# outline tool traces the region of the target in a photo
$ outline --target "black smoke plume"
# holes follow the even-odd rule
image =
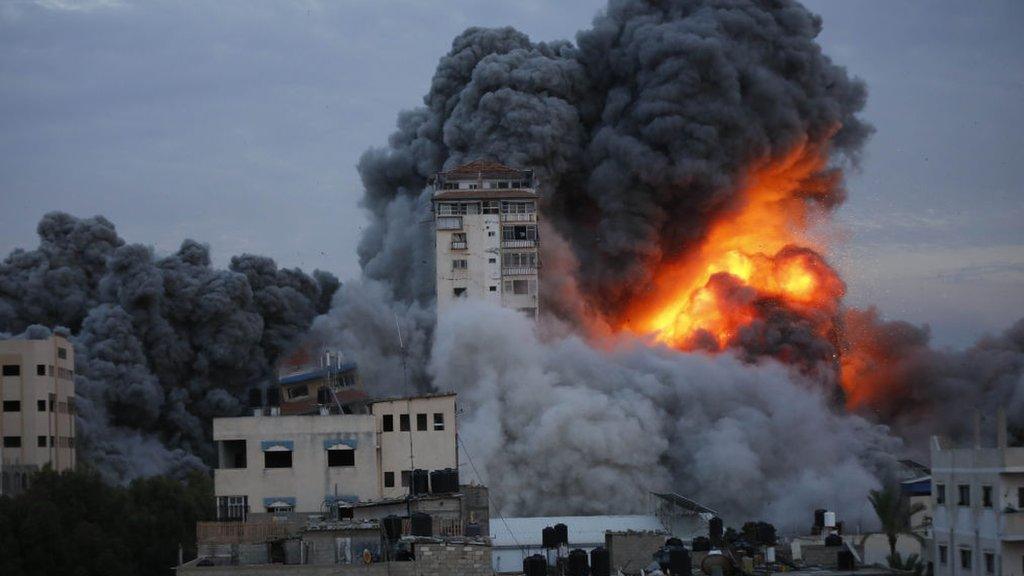
[[[316,270],[312,277],[296,269],[279,269],[271,259],[247,254],[233,258],[227,271],[212,268],[208,246],[186,239],[176,253],[157,257],[150,247],[127,243],[117,235],[114,225],[102,217],[81,219],[62,213],[49,213],[38,223],[39,245],[35,250],[15,250],[0,265],[0,331],[11,333],[27,331],[39,338],[43,325],[67,331],[75,345],[79,448],[81,461],[94,465],[108,480],[123,482],[142,475],[179,472],[184,469],[211,461],[210,420],[213,416],[236,414],[241,408],[240,400],[248,386],[267,376],[275,360],[307,331],[315,316],[324,312],[339,284],[333,276]]]

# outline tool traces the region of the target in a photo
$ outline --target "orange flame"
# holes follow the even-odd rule
[[[816,253],[820,248],[807,234],[813,206],[827,203],[837,184],[837,174],[828,171],[826,154],[818,147],[807,145],[796,148],[783,158],[759,163],[750,171],[733,207],[713,224],[699,246],[671,262],[655,264],[657,272],[650,291],[629,305],[621,328],[651,337],[655,340],[681,349],[704,348],[719,349],[727,345],[740,329],[758,316],[755,301],[768,298],[784,301],[787,306],[803,309],[824,309],[834,314],[844,290],[842,282]]]

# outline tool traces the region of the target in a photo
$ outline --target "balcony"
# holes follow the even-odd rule
[[[451,250],[463,250],[467,249],[468,245],[467,241],[451,241]]]
[[[537,275],[537,268],[528,266],[520,266],[518,267],[506,267],[502,269],[502,276],[508,276]]]
[[[198,544],[241,544],[260,543],[288,537],[299,532],[300,526],[293,522],[265,521],[201,521],[196,523],[196,533]]]
[[[536,240],[503,240],[501,243],[501,248],[532,248],[536,246]]]
[[[1016,511],[1014,512],[1004,512],[1001,514],[999,530],[1001,539],[1005,541],[1020,541],[1024,542],[1024,511]]]
[[[436,219],[436,226],[438,230],[462,230],[462,220],[461,216],[438,216]]]
[[[536,212],[530,212],[528,213],[502,213],[499,219],[503,222],[536,222]]]

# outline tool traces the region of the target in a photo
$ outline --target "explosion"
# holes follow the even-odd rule
[[[712,223],[704,239],[695,248],[658,267],[651,288],[632,302],[620,327],[683,350],[699,348],[719,350],[734,344],[739,330],[761,316],[767,303],[787,308],[801,316],[819,316],[824,320],[815,322],[819,336],[827,338],[833,328],[832,321],[845,288],[843,282],[819,254],[823,248],[807,233],[816,213],[833,206],[839,177],[838,171],[827,169],[827,157],[821,145],[803,144],[778,160],[765,160],[752,167],[736,196],[733,206]]]

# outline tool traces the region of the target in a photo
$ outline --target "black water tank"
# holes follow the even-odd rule
[[[398,540],[401,536],[402,532],[402,524],[403,522],[401,517],[394,515],[388,515],[383,520],[383,526],[386,539],[390,541]]]
[[[568,534],[568,530],[566,525],[562,523],[554,525],[555,534],[556,540],[556,545],[569,545]]]
[[[411,534],[414,536],[421,536],[432,537],[432,519],[430,515],[425,513],[417,512],[412,514],[410,522],[411,526]]]
[[[435,494],[439,494],[447,492],[447,479],[443,470],[434,470],[429,473],[430,492]]]
[[[459,474],[458,469],[454,468],[445,469],[447,480],[447,485],[448,491],[453,493],[459,491]]]
[[[569,576],[584,576],[587,571],[588,565],[588,555],[583,549],[575,549],[569,552],[567,567]]]
[[[524,576],[546,576],[547,564],[545,557],[538,554],[536,554],[523,559],[523,568]]]
[[[826,511],[825,509],[816,509],[814,512],[814,526],[820,528],[824,526],[824,518]]]
[[[716,516],[709,519],[709,536],[710,540],[716,547],[720,547],[724,531],[724,527],[722,519]]]
[[[325,387],[321,387],[317,389],[317,404],[322,405],[326,405],[330,403],[329,396],[329,390]]]
[[[825,546],[840,546],[844,543],[842,537],[836,534],[829,534],[824,541]]]
[[[248,399],[248,404],[249,408],[262,408],[262,390],[258,388],[254,388],[249,390]]]
[[[411,490],[413,495],[418,495],[427,494],[429,491],[429,474],[427,470],[419,469],[413,470],[412,479],[412,483]]]
[[[474,538],[482,536],[482,528],[480,524],[476,523],[468,523],[465,525],[464,534],[465,536]]]
[[[553,527],[548,526],[542,529],[542,544],[543,548],[548,549],[553,548],[557,548],[558,545],[555,530]]]
[[[697,537],[692,540],[692,549],[694,552],[703,551],[709,551],[711,548],[711,542],[709,538],[701,536],[702,537]]]
[[[664,546],[670,547],[673,546],[682,547],[685,545],[681,539],[674,537],[670,537],[665,541]]]
[[[267,405],[271,407],[280,407],[280,389],[275,387],[267,389],[266,393],[267,401]]]
[[[855,559],[853,553],[847,549],[843,549],[838,552],[837,557],[838,570],[849,571],[855,570]]]
[[[590,555],[591,576],[610,576],[610,555],[606,548],[600,546],[591,550]]]
[[[669,571],[672,576],[691,576],[691,561],[689,552],[684,547],[671,547],[668,552],[669,560]]]

